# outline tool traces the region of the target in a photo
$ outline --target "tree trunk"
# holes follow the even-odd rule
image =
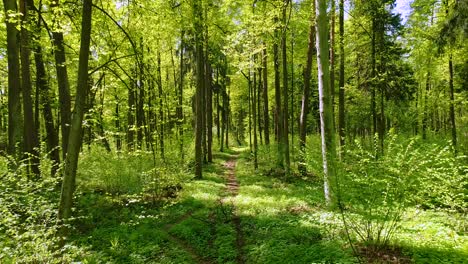
[[[282,55],[283,77],[283,106],[282,111],[283,109],[282,118],[283,125],[282,140],[282,144],[283,164],[287,174],[289,174],[290,168],[289,138],[289,127],[288,101],[289,96],[288,91],[288,81],[287,58],[287,51],[286,47],[287,43],[286,35],[287,29],[287,24],[286,26],[287,21],[286,10],[290,0],[285,0],[283,8],[283,24],[284,26],[281,39]]]
[[[134,81],[133,80],[130,89],[129,87],[128,94],[128,102],[127,123],[127,147],[128,151],[133,151],[134,149],[134,144],[135,118],[134,114],[135,106],[135,85],[136,85]]]
[[[371,101],[372,123],[373,125],[372,130],[372,138],[377,132],[377,120],[376,99],[376,79],[375,81],[376,75],[376,39],[375,41],[376,36],[375,31],[376,33],[375,18],[373,18],[372,23],[372,36],[371,43],[372,47],[371,62],[371,68],[372,66],[371,75],[372,79],[371,90]]]
[[[283,165],[283,157],[282,152],[283,150],[281,142],[283,141],[283,134],[282,136],[283,128],[283,122],[281,104],[281,95],[280,80],[279,59],[279,55],[278,46],[277,42],[279,38],[279,30],[277,25],[274,34],[274,41],[273,46],[274,64],[275,86],[275,108],[276,112],[275,119],[275,126],[276,134],[275,134],[278,147],[277,154],[278,155],[277,160],[278,165]],[[278,18],[275,18],[275,22],[277,23]]]
[[[159,124],[159,137],[160,151],[161,159],[164,160],[165,158],[164,137],[164,123],[163,102],[163,94],[161,65],[161,57],[159,52],[158,51],[157,64],[157,69],[158,79],[157,83],[158,89],[158,96]]]
[[[342,151],[345,144],[345,98],[344,77],[344,73],[345,75],[344,68],[345,59],[344,46],[344,0],[340,0],[339,9],[339,32],[340,38],[339,42],[340,56],[339,81],[339,120],[338,124],[339,128],[340,152],[340,156],[342,155]]]
[[[299,169],[303,174],[306,173],[305,158],[306,135],[307,133],[307,116],[309,112],[309,108],[311,79],[311,72],[312,68],[313,56],[316,50],[315,49],[315,0],[314,0],[312,4],[312,13],[310,17],[310,24],[307,55],[307,60],[303,75],[304,75],[304,87],[302,99],[300,121],[300,125],[299,132],[300,136],[299,143],[301,154],[301,160],[299,163]]]
[[[88,64],[90,45],[92,0],[83,0],[83,7],[81,28],[82,28],[81,36],[77,88],[73,119],[71,125],[68,146],[63,173],[63,180],[58,215],[58,220],[65,222],[71,217],[72,210],[73,195],[75,188],[76,174],[78,163],[78,158],[82,140],[82,124],[88,90]],[[62,237],[67,235],[67,228],[63,225],[61,235]],[[60,245],[63,246],[63,240]]]
[[[203,25],[201,10],[201,5],[200,0],[192,0],[193,10],[194,16],[195,40],[196,64],[196,78],[197,82],[196,89],[196,110],[195,143],[195,176],[198,180],[202,178],[202,146],[203,124],[202,120],[203,116],[203,102],[202,98],[203,94],[204,84],[203,71],[204,73],[203,48],[203,29],[202,25]]]
[[[19,158],[19,154],[17,146],[21,141],[21,129],[22,125],[21,114],[21,106],[20,95],[21,91],[20,76],[20,68],[18,42],[19,33],[16,27],[17,26],[14,21],[5,19],[7,35],[7,46],[8,68],[8,153],[16,158]],[[6,18],[9,13],[17,13],[16,0],[3,0]]]
[[[330,21],[330,51],[329,56],[330,54],[330,87],[332,99],[332,110],[334,113],[335,109],[334,110],[335,102],[335,20],[336,4],[335,0],[331,0]],[[335,120],[333,119],[334,124],[335,124]]]
[[[205,61],[206,61],[205,66],[206,74],[205,78],[206,96],[206,119],[207,141],[207,160],[210,164],[213,160],[212,155],[212,146],[213,138],[212,140],[213,114],[213,109],[212,104],[213,106],[212,97],[212,70],[210,65],[208,61],[208,56],[206,56]]]
[[[52,32],[53,43],[54,49],[55,62],[59,92],[60,108],[61,134],[62,132],[62,153],[64,161],[67,152],[68,146],[68,140],[70,128],[71,118],[71,98],[69,86],[69,82],[66,63],[66,59],[63,34],[60,28],[58,20],[54,18],[54,25],[58,30]],[[51,6],[52,12],[60,9],[59,4],[59,0],[51,2]]]
[[[184,70],[184,50],[185,46],[184,37],[185,32],[183,29],[181,32],[180,56],[180,76],[179,87],[177,97],[178,95],[177,115],[178,123],[177,121],[178,127],[179,145],[179,149],[181,157],[181,160],[184,160],[184,153],[183,124],[184,120],[183,109],[183,95],[184,75],[185,71]]]
[[[257,79],[256,70],[254,67],[253,71],[253,75],[252,96],[252,106],[253,130],[253,143],[254,163],[254,168],[258,170],[258,159],[257,155],[258,151],[257,150],[258,146],[257,135],[257,116],[256,99],[257,101],[256,92],[256,88],[257,84],[256,77]],[[256,56],[254,56],[254,66],[256,61]]]
[[[42,49],[37,42],[35,46],[34,56],[36,68],[36,89],[40,91],[41,104],[43,109],[44,125],[45,125],[46,135],[47,148],[50,153],[50,157],[52,161],[51,174],[54,175],[56,174],[60,161],[59,140],[58,135],[55,130],[54,118],[50,101],[49,92],[49,87],[47,83],[46,74],[43,58]],[[38,18],[38,23],[40,20]]]
[[[330,83],[329,60],[328,33],[328,23],[326,10],[327,8],[327,0],[316,0],[316,12],[317,16],[316,29],[316,40],[317,58],[318,70],[319,92],[320,121],[321,125],[322,152],[324,176],[324,193],[327,204],[331,205],[331,196],[329,182],[335,176],[334,172],[335,168],[335,148],[333,130],[333,118],[331,94]]]
[[[449,78],[450,98],[450,116],[451,126],[452,142],[455,153],[457,150],[457,134],[456,130],[455,109],[454,89],[453,80],[453,68],[452,55],[450,52],[449,59]]]
[[[263,67],[263,104],[264,126],[264,132],[265,144],[268,145],[270,144],[269,127],[269,113],[268,82],[267,60],[267,51],[266,44],[264,44],[263,51],[262,61]]]
[[[32,94],[32,86],[30,68],[30,47],[29,33],[27,27],[28,27],[29,13],[29,8],[26,0],[20,0],[20,11],[23,15],[21,18],[21,39],[20,37],[21,45],[21,68],[22,88],[23,102],[24,126],[23,136],[24,142],[24,151],[26,155],[30,155],[29,160],[29,166],[33,174],[36,176],[40,175],[39,165],[40,161],[38,155],[37,149],[39,146],[37,137],[35,130]]]

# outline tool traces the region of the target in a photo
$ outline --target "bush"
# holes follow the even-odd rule
[[[378,139],[375,137],[373,150],[367,150],[357,141],[351,146],[347,145],[346,159],[337,187],[338,195],[341,201],[341,205],[344,210],[344,220],[354,235],[366,244],[379,247],[386,246],[392,236],[399,227],[399,222],[406,208],[411,205],[417,206],[449,208],[455,210],[466,210],[467,202],[466,198],[467,166],[463,164],[463,157],[455,157],[448,144],[444,146],[422,144],[419,138],[415,138],[405,141],[390,132],[383,155],[379,154]]]

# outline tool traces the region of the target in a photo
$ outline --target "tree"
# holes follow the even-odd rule
[[[310,17],[307,55],[307,59],[306,64],[303,70],[304,84],[302,99],[300,119],[299,137],[299,145],[302,159],[299,164],[299,169],[302,173],[306,173],[305,158],[305,151],[307,131],[307,116],[309,112],[310,93],[312,64],[313,60],[313,56],[315,52],[315,39],[316,35],[315,26],[316,28],[315,19],[315,8],[316,10],[315,0],[312,3],[312,11]]]
[[[29,8],[26,0],[20,0],[20,11],[23,15],[21,21],[21,38],[20,36],[21,44],[21,70],[23,103],[24,125],[24,131],[23,135],[24,141],[24,152],[30,155],[30,167],[34,175],[39,176],[40,173],[39,168],[39,160],[37,150],[39,146],[35,126],[35,122],[39,122],[34,117],[33,105],[31,96],[32,88],[30,67],[30,51],[29,25]]]
[[[6,17],[9,19],[6,19],[7,41],[8,72],[8,153],[18,158],[17,144],[21,141],[21,133],[22,121],[20,117],[21,116],[20,93],[21,93],[20,78],[19,50],[17,45],[18,41],[18,31],[16,26],[17,22],[16,17],[17,11],[16,0],[3,0]]]
[[[345,67],[345,62],[344,39],[344,0],[340,0],[339,5],[339,38],[340,36],[339,43],[340,60],[339,73],[339,114],[338,129],[340,144],[340,149],[342,150],[345,144],[345,136],[346,138],[345,129],[345,89],[344,85]]]
[[[196,104],[195,109],[196,113],[195,117],[196,121],[195,130],[195,176],[198,180],[202,178],[202,139],[204,127],[203,124],[203,102],[204,78],[203,44],[203,23],[202,19],[203,19],[201,7],[200,0],[192,0],[192,4],[193,12],[195,33],[196,71],[196,91],[195,98]]]
[[[54,50],[56,73],[59,90],[60,108],[60,115],[62,139],[62,148],[63,158],[65,161],[65,157],[68,147],[68,139],[71,121],[71,99],[67,67],[65,50],[64,39],[59,20],[61,17],[57,14],[60,14],[60,9],[59,0],[51,2],[51,8],[55,14],[52,35]]]
[[[65,222],[71,217],[73,198],[75,188],[76,174],[78,166],[78,158],[82,142],[82,123],[85,109],[86,99],[88,91],[88,62],[90,46],[91,32],[92,4],[92,0],[84,0],[82,12],[81,33],[81,44],[80,48],[78,73],[77,88],[73,117],[71,125],[68,145],[63,172],[63,177],[58,217],[60,221]],[[65,227],[62,227],[62,235],[66,235],[67,231]]]
[[[333,129],[333,119],[332,102],[330,84],[329,55],[328,35],[327,2],[326,0],[316,0],[316,44],[317,56],[319,92],[319,103],[322,151],[324,178],[324,193],[327,204],[331,205],[330,181],[335,175],[335,147]]]

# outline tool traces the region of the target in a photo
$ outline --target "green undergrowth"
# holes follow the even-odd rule
[[[205,166],[202,180],[194,180],[190,162],[169,161],[165,164],[159,160],[155,170],[151,153],[142,152],[114,154],[98,148],[83,152],[81,157],[71,234],[60,258],[53,249],[56,213],[58,201],[57,178],[45,177],[40,185],[22,176],[4,171],[0,185],[0,207],[2,215],[0,226],[0,263],[193,263],[204,261],[215,263],[238,263],[241,259],[248,263],[358,263],[348,240],[348,236],[339,211],[327,209],[324,204],[323,189],[319,161],[310,162],[320,158],[320,149],[309,148],[308,163],[309,175],[299,176],[294,162],[291,175],[285,175],[284,171],[276,169],[275,145],[260,150],[259,169],[254,171],[253,158],[247,149],[238,148],[214,153],[214,162]],[[389,242],[389,246],[415,263],[463,263],[468,257],[467,221],[459,207],[439,208],[416,203],[420,200],[413,196],[398,222],[398,227]],[[226,169],[223,164],[232,159],[237,159],[235,174],[239,183],[239,191],[236,197],[226,190]],[[456,162],[443,151],[436,149],[448,163]],[[320,142],[315,138],[310,138],[311,145]],[[416,194],[431,195],[427,189]],[[433,170],[441,175],[445,170]],[[352,241],[357,239],[350,230]]]

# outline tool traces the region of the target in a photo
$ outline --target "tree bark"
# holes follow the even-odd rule
[[[451,126],[452,142],[455,153],[457,150],[457,134],[456,129],[455,108],[454,90],[453,79],[453,68],[452,55],[450,52],[449,59],[449,78],[450,98],[450,116]]]
[[[330,181],[335,175],[335,147],[333,131],[333,118],[331,94],[330,84],[328,36],[328,22],[326,10],[327,8],[327,0],[316,0],[316,12],[317,16],[316,23],[316,40],[317,58],[318,70],[319,92],[320,121],[321,125],[322,156],[323,160],[324,180],[324,193],[327,205],[331,205]]]
[[[345,75],[344,68],[345,59],[344,44],[344,0],[340,0],[339,7],[339,32],[340,38],[339,42],[340,56],[339,81],[339,120],[338,125],[339,129],[340,151],[340,156],[342,155],[342,151],[345,144],[345,98],[344,77],[344,73]]]
[[[300,134],[299,145],[301,153],[301,160],[299,163],[299,171],[304,174],[306,173],[305,158],[306,137],[307,133],[307,116],[309,112],[310,93],[311,79],[311,74],[313,58],[314,53],[316,52],[315,47],[315,0],[314,0],[312,4],[312,13],[310,17],[310,24],[308,44],[307,57],[306,65],[304,69],[304,87],[302,99],[300,119],[300,123],[299,134]]]
[[[257,76],[255,67],[254,67],[253,71],[253,75],[252,96],[252,106],[253,130],[253,143],[254,163],[254,168],[258,170],[258,159],[257,155],[258,151],[257,130],[257,111],[256,104],[257,96],[256,98],[257,90],[256,92],[257,80]],[[253,59],[254,61],[254,66],[256,62],[256,57],[255,55]]]
[[[202,146],[203,124],[202,120],[203,116],[203,102],[202,98],[203,94],[204,84],[203,71],[204,73],[203,50],[203,27],[201,9],[201,5],[200,0],[192,0],[192,5],[194,16],[195,40],[196,64],[196,78],[197,82],[196,89],[196,110],[195,143],[195,176],[198,180],[202,178]]]
[[[269,122],[269,108],[268,87],[268,81],[267,60],[267,51],[266,44],[264,44],[263,51],[262,61],[263,67],[263,72],[262,70],[263,76],[263,102],[264,128],[264,132],[265,144],[268,145],[270,144]]]
[[[92,5],[92,0],[83,0],[83,7],[81,29],[81,42],[79,60],[77,87],[76,97],[72,123],[71,124],[68,146],[63,173],[63,178],[60,202],[59,206],[58,217],[59,221],[66,222],[71,216],[72,211],[73,195],[75,188],[76,174],[78,163],[78,158],[82,142],[82,124],[88,90],[88,65],[91,31]],[[61,231],[61,236],[66,236],[68,231],[64,226]]]
[[[51,175],[55,175],[57,171],[58,167],[60,163],[59,138],[56,132],[54,122],[54,118],[50,101],[49,89],[43,57],[42,49],[39,43],[35,43],[34,48],[34,55],[36,70],[36,88],[39,92],[40,96],[40,102],[42,106],[42,110],[44,119],[44,123],[46,132],[46,136],[47,148],[50,153],[50,157],[52,161],[51,171]],[[38,35],[40,32],[40,18],[38,18],[37,23]]]
[[[205,76],[206,98],[206,119],[207,141],[207,160],[210,164],[213,160],[212,153],[212,147],[213,137],[212,133],[213,121],[213,109],[212,104],[213,106],[212,97],[212,70],[206,55],[205,62],[206,60],[205,66],[206,76]]]
[[[16,27],[16,23],[12,20],[6,19],[5,22],[6,23],[7,39],[8,75],[8,153],[16,158],[19,158],[19,154],[17,146],[21,141],[21,129],[22,125],[21,114],[21,106],[20,95],[21,91],[20,76],[20,62],[18,44],[19,33]],[[17,6],[15,0],[3,0],[6,18],[9,13],[17,13]]]
[[[58,86],[59,90],[60,110],[61,131],[62,135],[62,152],[63,158],[65,161],[65,156],[67,152],[68,146],[68,140],[70,128],[71,118],[71,98],[69,86],[69,82],[66,63],[66,59],[63,34],[59,28],[60,26],[58,20],[54,17],[54,28],[59,29],[53,31],[52,34],[54,50],[55,63],[56,69]],[[51,7],[52,11],[59,12],[60,9],[59,4],[59,0],[51,2]]]
[[[290,0],[285,0],[284,2],[282,14],[283,24],[284,28],[283,29],[281,41],[282,55],[283,81],[283,94],[282,123],[283,121],[282,143],[283,165],[287,174],[289,174],[290,168],[289,138],[289,127],[288,100],[289,96],[288,89],[288,80],[287,57],[287,51],[286,47],[287,43],[286,35],[287,29],[287,21],[286,10]]]

